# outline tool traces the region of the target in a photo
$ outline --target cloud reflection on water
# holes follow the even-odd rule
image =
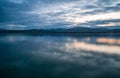
[[[100,52],[100,53],[104,52],[102,53],[113,54],[120,54],[120,48],[119,50],[120,46],[110,45],[102,45],[104,44],[100,45],[94,44],[92,42],[92,44],[85,42],[80,42],[76,40],[70,43],[66,43],[65,45],[67,49],[73,49],[86,51],[91,52],[91,51],[96,52]],[[109,41],[108,40],[108,42],[109,42]],[[111,40],[111,42],[112,42],[112,41]]]
[[[107,38],[99,38],[98,37],[97,42],[101,43],[105,43],[108,44],[106,43],[111,44],[116,44],[120,45],[120,39]]]
[[[41,77],[47,78],[51,77],[54,78],[56,77],[59,78],[63,77],[68,78],[74,78],[72,77],[79,78],[98,78],[98,76],[100,76],[99,78],[103,78],[110,77],[105,73],[111,73],[114,75],[119,75],[120,63],[120,46],[116,43],[117,41],[118,42],[120,38],[115,36],[116,37],[110,36],[112,37],[107,37],[89,36],[85,37],[81,36],[77,37],[69,36],[60,36],[62,37],[56,36],[19,36],[10,35],[6,36],[1,36],[0,39],[0,51],[3,53],[0,53],[0,63],[1,63],[0,67],[0,71],[6,69],[6,73],[7,72],[13,71],[14,73],[9,74],[9,73],[6,74],[10,75],[16,73],[16,77],[20,75],[20,76],[26,73],[25,75],[29,76],[29,78],[33,78],[37,75],[39,77],[43,76]],[[108,44],[109,43],[109,39],[115,41],[113,44]],[[98,41],[102,39],[101,38],[106,40],[106,42]],[[19,73],[15,72],[14,71],[14,69],[18,70]],[[45,76],[48,75],[49,77],[48,77]],[[7,68],[10,69],[8,70],[7,70]],[[68,75],[64,75],[67,74],[68,72]],[[38,73],[33,73],[36,72]]]

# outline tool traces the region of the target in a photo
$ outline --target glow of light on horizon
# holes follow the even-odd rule
[[[112,13],[108,13],[100,14],[90,15],[78,17],[66,17],[66,19],[64,19],[68,22],[71,22],[75,24],[84,23],[91,21],[101,20],[105,20],[116,19],[120,19],[120,12],[110,12]]]
[[[112,22],[105,24],[99,24],[96,26],[104,26],[102,27],[107,26],[119,26],[120,24],[120,23]]]

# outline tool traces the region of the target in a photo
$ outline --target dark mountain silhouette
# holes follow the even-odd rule
[[[81,27],[73,27],[75,28],[62,29],[64,28],[50,29],[37,29],[23,30],[10,30],[0,29],[0,32],[3,33],[120,33],[120,29],[110,29],[102,27],[100,28],[101,27],[97,28],[93,28]]]

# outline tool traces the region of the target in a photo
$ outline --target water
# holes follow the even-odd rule
[[[120,36],[114,36],[110,35],[106,36],[99,36],[95,35],[89,36],[71,36],[59,35],[61,36],[53,35],[1,35],[0,38],[0,78],[120,78]]]

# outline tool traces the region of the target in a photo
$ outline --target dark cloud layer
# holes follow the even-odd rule
[[[93,15],[102,14],[116,12],[120,12],[120,1],[118,0],[94,0],[88,3],[89,0],[58,0],[22,0],[0,0],[0,27],[3,28],[7,28],[11,27],[12,28],[16,27],[16,28],[20,26],[24,28],[24,27],[31,28],[45,28],[49,26],[49,28],[66,27],[68,27],[74,25],[84,24],[84,26],[87,25],[91,26],[91,21],[93,21],[94,23],[98,23],[93,20],[90,21],[85,24],[81,22],[76,22],[78,23],[76,24],[73,23],[77,23],[73,21],[76,20],[78,18],[85,18],[82,16]],[[106,20],[113,20],[110,22],[113,22],[119,18],[116,18],[112,19],[107,19],[103,21],[106,22],[108,21]],[[103,20],[99,20],[97,21],[101,21]],[[59,26],[62,25],[64,26]]]

